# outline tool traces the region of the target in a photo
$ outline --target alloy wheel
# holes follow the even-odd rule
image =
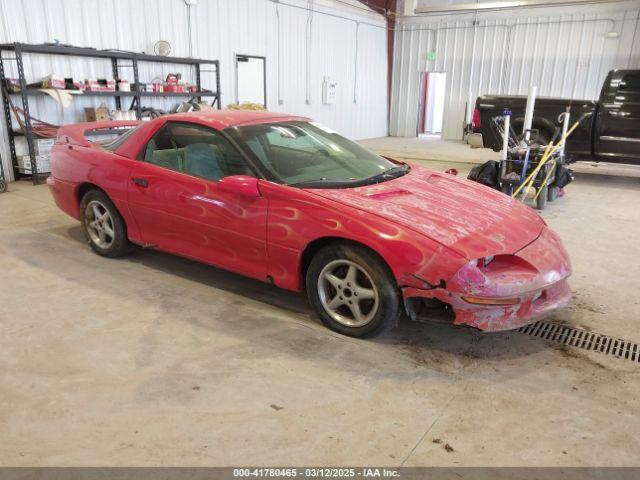
[[[337,322],[350,327],[360,327],[366,325],[374,318],[379,306],[379,296],[378,291],[370,276],[364,268],[352,261],[344,259],[330,261],[322,270],[318,278],[318,292],[321,303],[326,312]]]
[[[87,204],[85,211],[85,223],[89,237],[94,244],[103,249],[107,249],[111,246],[115,239],[114,224],[112,217],[107,208],[99,201],[93,200]]]

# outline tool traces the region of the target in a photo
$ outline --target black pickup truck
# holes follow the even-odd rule
[[[572,160],[591,160],[632,164],[640,164],[640,70],[613,70],[608,73],[598,101],[564,99],[547,97],[536,97],[532,126],[533,136],[538,135],[538,143],[545,144],[551,139],[556,128],[560,126],[558,117],[571,104],[571,125],[586,112],[587,116],[567,140],[566,147],[567,156]],[[477,98],[473,119],[473,133],[482,135],[483,146],[498,151],[502,149],[502,140],[493,121],[494,117],[502,116],[505,109],[512,111],[511,124],[518,135],[522,131],[526,101],[526,96],[497,96],[488,95]]]

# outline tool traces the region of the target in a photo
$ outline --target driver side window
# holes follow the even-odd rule
[[[194,124],[177,122],[168,122],[160,128],[148,143],[144,155],[144,161],[172,170],[216,181],[227,176],[236,175],[247,175],[254,176],[253,172],[237,149],[219,132],[203,126]]]

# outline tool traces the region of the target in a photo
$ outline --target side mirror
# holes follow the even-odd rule
[[[249,197],[259,197],[260,193],[258,187],[258,179],[256,178],[244,175],[234,175],[225,177],[218,181],[217,185],[219,190],[223,192],[232,193]]]

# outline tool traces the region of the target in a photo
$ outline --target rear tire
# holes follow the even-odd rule
[[[548,201],[551,202],[555,201],[557,198],[559,190],[559,187],[553,185],[548,188]]]
[[[88,191],[81,200],[80,209],[81,224],[86,238],[93,251],[101,256],[113,258],[122,256],[129,252],[130,246],[127,236],[125,223],[115,206],[103,191],[96,189]]]
[[[376,255],[364,247],[345,243],[332,243],[318,251],[309,264],[306,276],[306,288],[309,301],[324,325],[333,330],[344,335],[361,338],[370,337],[381,334],[397,324],[401,309],[395,279],[384,262]]]
[[[7,184],[4,180],[0,179],[0,193],[3,193],[7,191]]]

